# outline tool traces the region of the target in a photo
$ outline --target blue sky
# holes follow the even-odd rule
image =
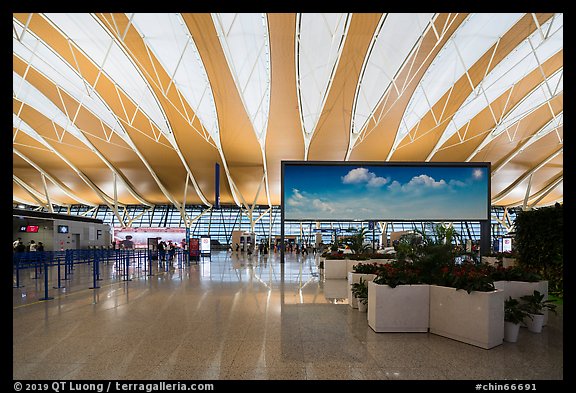
[[[292,220],[304,219],[383,220],[472,220],[486,219],[488,215],[488,169],[483,166],[443,166],[351,165],[293,165],[287,164],[284,168],[284,199],[285,219]]]

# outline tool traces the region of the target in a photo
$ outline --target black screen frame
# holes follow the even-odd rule
[[[470,221],[477,221],[490,220],[491,202],[491,162],[400,162],[396,161],[392,162],[374,161],[299,161],[283,160],[281,163],[281,222],[294,222],[307,221],[330,222],[344,221],[351,222],[385,221],[390,222],[419,222],[440,221],[447,222]],[[367,219],[335,218],[325,219],[308,218],[286,219],[285,214],[285,190],[284,181],[285,169],[287,165],[296,166],[339,166],[344,167],[348,166],[352,167],[357,166],[380,166],[384,167],[388,166],[405,167],[462,167],[466,168],[475,167],[482,167],[487,169],[487,182],[486,199],[487,203],[486,212],[486,217],[482,218],[445,218],[432,219],[428,217],[422,218],[411,218],[405,219],[378,217]]]

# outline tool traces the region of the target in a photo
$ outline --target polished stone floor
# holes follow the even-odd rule
[[[78,265],[65,287],[58,289],[49,286],[50,300],[39,300],[44,294],[43,279],[34,279],[34,271],[23,271],[20,277],[22,287],[13,289],[13,378],[17,380],[250,380],[338,380],[563,380],[563,312],[550,316],[548,324],[539,335],[522,328],[517,343],[506,343],[487,350],[428,333],[376,333],[368,326],[366,314],[350,307],[346,298],[346,280],[325,280],[319,277],[314,256],[287,255],[286,264],[280,264],[278,256],[242,256],[222,251],[191,265],[157,270],[150,277],[141,267],[131,266],[130,276],[122,276],[112,264],[102,266],[98,289],[89,289],[93,283],[89,265]]]

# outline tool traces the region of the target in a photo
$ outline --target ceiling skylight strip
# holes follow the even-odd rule
[[[87,94],[83,88],[85,82],[68,63],[64,60],[41,40],[31,32],[26,35],[26,39],[20,42],[13,39],[13,53],[23,61],[31,66],[38,72],[43,75],[68,94],[103,121],[108,127],[122,136],[126,133],[117,117],[97,93]]]
[[[422,118],[431,108],[466,72],[474,64],[511,28],[525,15],[521,13],[481,13],[469,15],[439,52],[426,72],[419,84],[421,88],[416,90],[405,110],[394,144],[395,148],[404,137]],[[432,106],[425,102],[427,97]],[[426,93],[426,97],[418,91]]]
[[[368,120],[373,116],[375,111],[397,76],[417,47],[423,36],[430,27],[435,14],[431,13],[423,14],[399,14],[394,13],[383,15],[374,36],[364,64],[358,84],[354,102],[351,133],[359,133],[364,129]]]
[[[215,102],[208,76],[193,39],[185,24],[179,14],[167,13],[138,13],[131,16],[133,25],[139,32],[147,46],[162,65],[171,77],[168,89],[174,84],[193,110],[205,129],[207,130],[214,140],[219,141],[219,128]]]
[[[295,49],[297,90],[300,112],[300,117],[304,134],[306,156],[311,137],[317,125],[330,90],[331,84],[340,59],[352,15],[333,13],[328,14],[302,13],[297,15],[296,24],[296,45]]]
[[[63,13],[48,13],[43,15],[48,20],[68,39],[80,50],[108,77],[118,85],[134,103],[142,108],[142,112],[154,122],[155,126],[167,135],[171,132],[162,109],[152,90],[138,68],[115,40],[99,21],[90,14],[84,13],[67,14]]]
[[[249,118],[252,123],[254,131],[260,144],[263,145],[265,141],[270,102],[270,80],[271,76],[269,40],[266,14],[248,13],[241,14],[211,14],[222,47],[230,70]]]
[[[452,118],[438,144],[439,147],[455,133],[489,105],[506,91],[515,85],[523,78],[539,66],[536,58],[544,62],[563,49],[562,30],[561,24],[555,32],[544,41],[537,42],[533,52],[529,41],[539,40],[540,34],[536,31],[519,45],[489,73],[479,85],[477,89],[470,94]],[[552,22],[548,21],[543,26],[544,28]],[[485,94],[478,94],[481,90]]]
[[[563,84],[559,84],[559,90],[554,97],[550,97],[543,81],[510,110],[503,118],[501,122],[491,129],[483,140],[470,156],[466,160],[466,162],[471,161],[476,154],[477,154],[494,139],[503,132],[508,130],[508,128],[515,124],[541,107],[546,104],[552,99],[562,93]],[[563,71],[563,67],[548,78],[553,83],[557,83],[558,79],[562,80]]]

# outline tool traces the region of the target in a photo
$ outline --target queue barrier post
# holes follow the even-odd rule
[[[48,262],[44,261],[44,297],[39,299],[40,300],[51,300],[55,298],[49,296],[48,291],[48,270],[47,263]]]

